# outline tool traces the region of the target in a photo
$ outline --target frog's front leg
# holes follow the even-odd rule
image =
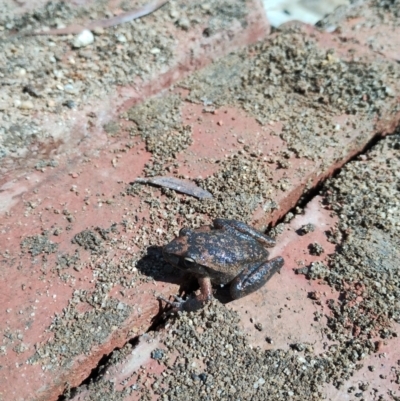
[[[276,241],[270,237],[240,221],[227,219],[215,219],[213,222],[215,228],[223,228],[228,231],[234,231],[236,235],[241,234],[245,237],[250,237],[256,240],[262,244],[267,247],[272,247],[276,245]]]
[[[193,298],[189,298],[185,300],[179,297],[175,296],[175,300],[176,301],[172,302],[160,296],[159,299],[164,301],[173,307],[171,312],[186,311],[195,311],[203,307],[205,303],[212,299],[212,285],[211,281],[209,277],[199,277],[198,282],[200,286],[200,294]]]
[[[198,281],[200,288],[200,294],[193,298],[189,298],[182,303],[180,310],[191,311],[195,311],[202,308],[204,304],[212,299],[212,285],[210,277],[198,277]]]
[[[276,272],[280,270],[284,263],[284,259],[281,257],[277,257],[258,264],[251,265],[243,270],[231,283],[230,288],[230,292],[233,299],[238,299],[261,288]]]

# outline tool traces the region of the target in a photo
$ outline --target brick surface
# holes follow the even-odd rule
[[[82,56],[77,49],[71,48],[70,43],[73,39],[73,34],[66,37],[51,36],[38,37],[38,42],[31,42],[32,38],[20,39],[25,47],[36,46],[43,51],[47,51],[49,41],[63,50],[55,66],[57,70],[66,71],[66,75],[75,83],[87,79],[88,85],[84,94],[76,97],[75,102],[80,105],[73,110],[68,110],[63,104],[72,96],[62,91],[54,101],[56,105],[49,107],[42,95],[35,99],[32,112],[23,110],[20,120],[28,113],[31,124],[36,124],[45,134],[27,148],[23,147],[14,157],[2,159],[1,170],[3,172],[2,183],[14,178],[18,170],[28,170],[34,166],[38,159],[68,154],[71,158],[80,156],[86,152],[90,153],[109,144],[102,127],[118,116],[120,112],[167,88],[192,72],[236,49],[255,42],[269,35],[270,27],[263,11],[262,4],[258,0],[241,2],[241,14],[230,17],[229,29],[224,26],[217,26],[208,37],[202,32],[214,23],[218,13],[211,16],[192,9],[196,22],[185,29],[177,27],[170,16],[169,4],[153,14],[145,17],[146,29],[152,25],[161,29],[160,35],[168,36],[168,50],[170,54],[166,63],[158,64],[149,57],[147,69],[140,64],[146,55],[141,55],[131,61],[133,68],[138,68],[139,73],[128,74],[123,80],[129,83],[119,84],[119,78],[109,76],[104,84],[97,83],[93,89],[93,80],[101,81],[103,77],[101,73],[92,73],[91,59],[97,60],[102,57],[102,46],[85,48]],[[28,83],[40,78],[33,75],[20,77],[10,73],[7,78],[17,90],[18,95]],[[122,45],[116,41],[112,50],[129,58],[128,53],[141,53],[142,43]],[[112,1],[109,5],[109,13],[113,11],[117,14],[122,11]],[[113,32],[116,36],[127,27],[122,23]],[[188,1],[178,7],[191,10],[192,3]],[[27,62],[39,64],[35,67],[40,71],[43,67],[36,58]],[[102,69],[109,75],[111,63]],[[91,6],[92,2],[83,1],[79,5]],[[14,102],[13,98],[6,98],[5,103]],[[70,81],[64,77],[61,86]],[[75,2],[65,2],[74,8]],[[22,155],[24,160],[19,160],[18,155]],[[11,177],[5,174],[12,170]],[[57,78],[52,84],[57,86]],[[13,54],[14,50],[6,49]]]
[[[271,252],[271,257],[282,255],[285,259],[285,264],[280,273],[274,276],[262,289],[241,299],[231,302],[226,306],[238,312],[241,320],[240,324],[247,336],[250,346],[263,350],[289,349],[295,344],[311,345],[316,355],[322,354],[335,343],[328,338],[326,330],[326,317],[331,315],[327,300],[340,298],[340,293],[325,283],[314,280],[307,280],[304,275],[295,275],[295,269],[307,266],[314,262],[327,262],[327,256],[335,253],[335,245],[327,240],[327,232],[334,231],[338,220],[323,203],[324,199],[317,195],[305,208],[304,214],[296,216],[285,228],[278,246]],[[394,368],[398,364],[400,344],[398,337],[386,342],[375,352],[361,360],[362,366],[338,389],[326,382],[322,393],[330,400],[352,399],[348,389],[354,387],[353,393],[359,392],[359,384],[368,382],[368,389],[362,394],[367,400],[375,394],[385,395],[391,390],[395,395],[398,388]],[[107,367],[106,373],[100,377],[105,382],[114,383],[116,393],[133,388],[143,387],[150,389],[154,379],[153,374],[159,376],[166,367],[150,357],[156,348],[166,348],[161,342],[169,336],[168,327],[153,338],[145,334],[129,355],[118,362]],[[95,395],[96,390],[82,386],[73,400],[78,401]],[[320,256],[311,255],[308,246],[316,241],[325,249]],[[312,224],[315,230],[304,235],[299,235],[299,231],[307,224]],[[124,399],[131,400],[138,400],[139,392],[134,390]],[[395,329],[399,330],[399,324],[394,324]],[[142,380],[136,380],[139,373]]]
[[[129,354],[129,355],[118,363],[108,366],[104,376],[105,380],[112,382],[116,391],[122,391],[138,384],[135,380],[131,376],[141,370],[156,375],[160,375],[164,369],[156,360],[151,358],[152,352],[160,346],[160,342],[158,338],[152,338],[145,334],[139,338],[139,342]],[[89,398],[91,396],[95,396],[94,391],[86,386],[82,386],[77,390],[77,394],[71,398],[71,400],[78,401],[82,401]],[[131,401],[140,399],[140,395],[133,393],[124,399]],[[150,387],[153,382],[150,378],[146,380],[146,387]]]
[[[172,277],[167,285],[151,281],[123,295],[123,299],[130,299],[135,310],[125,322],[121,331],[111,327],[101,344],[94,344],[86,354],[77,355],[68,366],[39,365],[27,363],[37,348],[53,337],[45,331],[51,324],[55,316],[66,310],[75,290],[93,292],[94,284],[90,252],[80,249],[80,262],[73,273],[69,272],[62,276],[55,268],[61,255],[73,255],[77,247],[70,243],[74,235],[90,227],[108,227],[122,216],[124,210],[137,210],[138,205],[126,198],[111,206],[113,196],[120,193],[129,182],[141,174],[150,157],[142,141],[136,141],[134,146],[130,145],[129,157],[122,160],[120,156],[129,141],[114,140],[105,133],[103,126],[124,110],[169,86],[189,73],[230,51],[268,35],[269,27],[259,2],[247,2],[246,21],[243,26],[237,21],[233,21],[229,32],[223,29],[207,38],[201,34],[207,24],[198,25],[186,32],[170,25],[169,29],[175,40],[176,52],[169,68],[157,71],[145,80],[137,79],[134,85],[115,87],[113,91],[99,101],[94,96],[77,110],[64,112],[62,117],[46,112],[35,111],[30,114],[31,120],[52,134],[52,140],[34,144],[23,159],[3,158],[2,163],[1,194],[2,272],[3,283],[1,319],[4,323],[2,330],[5,336],[2,360],[3,372],[0,385],[0,393],[3,399],[56,399],[68,385],[73,387],[81,383],[104,355],[121,346],[133,336],[146,331],[159,307],[154,293],[167,295],[178,290],[169,283],[177,281]],[[43,255],[40,250],[32,258],[27,249],[20,251],[22,239],[39,235],[48,229],[51,242],[59,244],[55,254]],[[56,159],[58,166],[33,169],[38,161],[49,158]],[[113,256],[117,261],[122,253],[128,258],[138,250],[134,247],[118,251]],[[68,68],[68,59],[75,54],[70,49],[60,61],[59,68]],[[111,298],[121,296],[118,287],[108,294]],[[79,312],[84,313],[94,309],[86,303]],[[55,238],[52,233],[57,226],[60,230]],[[117,164],[121,174],[114,175]],[[72,222],[73,230],[68,227],[68,220]]]
[[[335,252],[335,245],[328,241],[326,233],[335,227],[338,217],[332,216],[321,204],[322,200],[318,195],[308,204],[304,214],[297,216],[280,236],[279,244],[271,251],[270,257],[283,256],[285,260],[285,264],[280,273],[274,276],[265,287],[243,299],[236,300],[229,304],[240,316],[251,343],[255,347],[260,347],[264,349],[287,349],[291,343],[312,343],[317,353],[323,352],[323,343],[327,341],[323,333],[324,322],[315,319],[316,311],[326,315],[328,311],[324,302],[327,298],[339,296],[327,285],[322,285],[315,281],[306,280],[303,275],[296,275],[294,270],[308,265],[314,262],[325,261],[327,256]],[[309,245],[316,242],[322,246],[324,253],[319,256],[310,254]],[[304,235],[299,235],[300,228],[311,223],[314,227],[314,231]],[[310,301],[310,293],[318,293],[322,300],[320,305]],[[254,325],[262,324],[263,330],[257,330]],[[270,339],[271,345],[266,339]]]
[[[257,207],[248,206],[246,220],[260,229],[276,223],[309,192],[378,137],[392,132],[400,117],[397,109],[399,88],[396,79],[396,63],[362,44],[345,41],[334,33],[322,33],[310,27],[292,23],[262,44],[231,54],[182,82],[183,77],[238,47],[254,42],[268,33],[268,25],[261,15],[259,3],[249,3],[248,27],[237,26],[210,38],[203,38],[201,25],[186,34],[175,32],[178,51],[170,69],[158,72],[147,81],[115,89],[108,99],[93,100],[78,110],[65,113],[60,126],[59,117],[33,112],[31,117],[48,130],[56,129],[56,142],[39,144],[28,159],[5,159],[2,168],[0,212],[2,292],[0,296],[3,339],[1,361],[0,395],[5,399],[56,399],[68,386],[76,387],[86,379],[102,357],[149,329],[161,307],[155,296],[179,293],[180,276],[170,271],[160,275],[160,248],[186,221],[187,216],[177,216],[176,227],[167,227],[162,214],[168,211],[170,195],[159,189],[143,186],[137,196],[128,196],[127,186],[159,159],[169,165],[167,174],[201,180],[220,173],[228,182],[226,165],[229,155],[238,155],[249,164],[241,166],[243,193],[250,195],[254,190],[246,187],[246,169],[253,161],[265,169],[268,185],[266,193],[257,194]],[[319,260],[306,252],[309,243],[319,241],[327,253],[335,252],[333,246],[322,235],[336,220],[319,207],[319,199],[315,198],[309,205],[305,216],[295,218],[270,255],[283,255],[286,261],[284,268],[261,291],[228,305],[238,312],[254,346],[286,348],[292,342],[315,342],[315,351],[323,351],[322,322],[314,322],[314,312],[327,310],[309,300],[309,292],[334,295],[328,287],[293,274],[293,268]],[[299,40],[300,53],[288,59],[286,67],[307,54],[309,41],[315,43],[314,51],[323,53],[332,47],[336,52],[327,54],[323,64],[362,68],[387,68],[393,72],[382,84],[391,89],[381,96],[379,111],[346,113],[329,102],[338,101],[333,97],[315,102],[313,89],[283,87],[280,93],[264,98],[249,85],[246,91],[241,79],[252,74],[269,48],[284,49],[291,40]],[[128,134],[139,127],[142,103],[168,105],[174,98],[180,127],[189,127],[191,143],[165,158],[150,136]],[[55,342],[52,325],[62,324],[69,310],[78,313],[64,322],[77,337],[87,339],[83,347],[67,358],[45,355],[46,344]],[[88,229],[104,250],[92,243],[86,248],[72,239]],[[365,102],[366,109],[376,100],[373,88],[360,97],[355,87],[352,102]],[[277,97],[281,103],[269,117],[257,113],[258,104],[272,103]],[[299,238],[295,230],[310,221],[317,227],[314,233]],[[38,159],[56,157],[58,165],[32,169]],[[86,319],[95,315],[89,334],[80,329],[78,314]],[[115,137],[105,133],[102,127],[112,120],[120,127]],[[392,353],[378,371],[385,375],[397,356]],[[200,212],[199,223],[209,223],[216,213],[217,205],[209,214]],[[147,256],[157,266],[155,273],[141,268]],[[277,75],[284,77],[283,83],[292,79],[282,63]],[[145,122],[148,127],[164,123],[152,114]],[[299,134],[310,129],[315,137],[311,142]],[[191,202],[188,196],[176,195],[179,205]],[[297,121],[300,127],[297,138],[289,132]],[[150,198],[158,200],[161,211],[158,216]],[[369,375],[366,369],[358,371],[355,381]],[[305,115],[314,121],[312,126],[301,125]],[[174,87],[152,99],[148,98],[175,83]],[[264,331],[256,331],[254,323],[261,323]],[[343,394],[327,390],[333,399]],[[216,202],[227,201],[218,192]],[[391,384],[385,381],[377,384],[379,388]],[[124,378],[116,373],[115,384]],[[265,344],[267,335],[274,344]],[[115,222],[117,226],[115,232],[110,229]],[[255,313],[255,306],[265,314]],[[144,344],[146,356],[151,351]],[[32,359],[38,349],[40,357]],[[120,320],[111,320],[120,313]],[[77,251],[80,258],[72,260]],[[309,330],[303,330],[305,320]],[[96,112],[96,118],[87,115]]]
[[[324,29],[331,31],[342,40],[355,42],[363,45],[375,52],[384,56],[398,61],[400,57],[399,48],[399,29],[396,14],[398,6],[394,3],[387,3],[383,6],[374,1],[366,1],[364,2],[356,2],[350,7],[343,7],[336,10],[336,12],[328,16],[318,24]],[[382,30],[382,25],[386,25],[386,29]]]

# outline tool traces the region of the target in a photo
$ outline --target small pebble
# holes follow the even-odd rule
[[[62,104],[71,109],[72,109],[76,107],[76,103],[72,100],[68,100],[66,101]]]
[[[171,10],[170,13],[170,17],[173,19],[177,19],[179,16],[180,15],[178,11],[176,10]]]
[[[105,32],[104,28],[100,27],[95,27],[97,28],[94,28],[93,32],[96,36],[100,36],[104,34]]]
[[[177,23],[179,27],[185,30],[189,30],[190,26],[190,21],[186,18],[182,17],[184,18],[179,19]]]
[[[20,76],[21,76],[21,77],[26,75],[26,69],[22,68],[18,68],[20,69],[17,69],[16,74]]]
[[[258,331],[262,331],[263,327],[264,326],[260,323],[256,323],[255,326],[255,327]]]
[[[121,34],[120,34],[118,35],[117,36],[117,41],[121,43],[126,43],[127,41],[127,39],[125,35]]]
[[[164,353],[165,354],[163,349],[156,349],[151,352],[151,358],[156,360],[160,360],[164,357]]]
[[[28,100],[26,101],[22,101],[19,107],[22,109],[33,109],[34,107],[34,105],[32,101]]]
[[[72,44],[74,48],[78,48],[85,47],[93,43],[94,41],[94,37],[93,33],[89,30],[85,29],[75,37]]]
[[[64,87],[64,91],[71,94],[76,93],[76,90],[73,85],[69,84],[66,84]]]

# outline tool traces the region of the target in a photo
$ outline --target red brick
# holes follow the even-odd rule
[[[88,96],[85,104],[81,104],[77,110],[63,110],[61,119],[59,113],[50,113],[42,110],[30,112],[31,120],[51,135],[50,139],[34,144],[29,150],[28,155],[24,160],[17,164],[13,158],[3,160],[0,167],[3,174],[18,168],[27,171],[36,164],[37,159],[62,154],[68,154],[72,158],[107,146],[108,139],[103,130],[103,126],[119,116],[120,112],[169,87],[191,73],[234,50],[256,42],[268,36],[270,27],[264,13],[262,3],[258,0],[249,0],[245,6],[247,10],[246,23],[241,24],[237,19],[233,20],[230,29],[226,31],[222,29],[209,37],[203,35],[204,25],[194,23],[186,32],[169,22],[168,32],[175,41],[174,53],[168,67],[160,68],[152,76],[142,79],[138,76],[132,85],[127,86],[115,85],[111,92],[95,96]],[[58,68],[69,68],[69,57],[76,57],[76,51],[70,49],[58,63]],[[156,13],[166,13],[169,7],[165,7]],[[115,10],[116,4],[109,4],[110,10]],[[154,21],[153,15],[145,17],[149,21]],[[3,176],[0,185],[9,179]],[[18,12],[26,11],[23,6]],[[84,4],[91,3],[85,0]]]
[[[283,256],[285,263],[280,274],[276,274],[262,289],[243,298],[227,304],[239,313],[245,330],[249,334],[250,343],[255,347],[259,346],[263,349],[287,349],[290,343],[312,343],[316,353],[322,352],[325,339],[321,337],[321,330],[325,326],[324,322],[316,322],[314,312],[325,314],[330,313],[324,302],[327,298],[338,296],[327,284],[319,284],[317,280],[307,280],[304,275],[296,274],[294,270],[307,266],[314,262],[326,260],[326,256],[335,252],[335,245],[327,240],[326,232],[334,228],[338,217],[333,217],[321,204],[322,198],[317,196],[307,205],[304,215],[299,215],[294,218],[284,232],[280,234],[277,246],[271,249],[270,257]],[[324,253],[319,256],[310,255],[308,245],[318,242],[324,249]],[[304,235],[299,235],[298,231],[306,224],[314,224],[315,230]],[[321,307],[309,300],[312,292],[320,293]],[[257,322],[262,324],[263,330],[259,331],[254,326]],[[273,341],[272,345],[266,342],[266,336]]]
[[[45,331],[51,323],[55,313],[60,313],[66,307],[75,289],[93,289],[95,283],[89,265],[89,252],[80,251],[84,269],[74,273],[76,281],[66,284],[51,270],[56,260],[56,253],[44,260],[39,256],[33,259],[20,251],[20,241],[30,235],[35,235],[56,225],[66,227],[65,214],[54,214],[54,209],[68,209],[74,217],[73,229],[51,238],[62,252],[72,252],[77,248],[70,243],[74,235],[87,228],[100,225],[104,228],[123,218],[124,210],[135,210],[139,205],[131,198],[118,196],[127,184],[143,174],[143,169],[150,156],[141,140],[136,140],[134,148],[116,154],[112,151],[125,148],[126,138],[109,139],[100,127],[118,113],[145,99],[220,55],[263,36],[268,32],[263,18],[232,40],[228,40],[228,33],[223,33],[216,43],[196,42],[192,48],[197,56],[193,62],[185,53],[179,56],[172,69],[135,88],[121,88],[118,94],[99,104],[90,103],[85,110],[68,114],[75,119],[75,132],[68,132],[66,143],[56,149],[68,155],[59,157],[59,166],[40,173],[32,170],[23,161],[19,172],[9,159],[1,182],[2,212],[1,227],[3,262],[0,320],[15,334],[19,330],[24,333],[23,342],[30,347],[27,351],[18,354],[11,349],[19,343],[15,340],[6,341],[7,353],[2,359],[3,370],[0,385],[3,396],[15,399],[57,399],[68,382],[71,387],[78,386],[91,372],[103,355],[126,343],[132,336],[142,334],[150,327],[152,318],[160,310],[155,294],[169,295],[177,293],[176,277],[165,283],[149,282],[127,292],[123,298],[114,286],[111,295],[133,306],[134,311],[118,330],[112,333],[105,342],[92,348],[89,355],[78,355],[69,367],[43,371],[41,365],[28,365],[25,360],[33,354],[35,344],[46,342],[51,335]],[[327,292],[328,288],[306,280],[301,276],[293,276],[292,270],[298,259],[308,263],[314,259],[303,253],[308,241],[319,238],[323,230],[335,222],[318,209],[318,203],[312,203],[309,210],[316,222],[317,230],[314,234],[301,239],[291,230],[270,256],[284,255],[286,263],[281,275],[276,275],[261,291],[231,305],[243,316],[243,325],[252,334],[251,339],[255,345],[265,343],[264,333],[258,333],[249,321],[248,305],[267,306],[265,316],[257,315],[269,332],[276,346],[286,346],[289,334],[295,341],[311,341],[316,338],[318,326],[308,332],[300,331],[303,319],[312,322],[314,307],[306,298],[309,291]],[[219,168],[218,164],[209,163],[204,158],[218,160],[247,146],[251,150],[259,150],[274,157],[287,147],[281,137],[282,121],[262,128],[252,115],[231,105],[220,106],[216,114],[202,113],[203,106],[183,102],[181,108],[182,120],[191,126],[193,144],[176,158],[182,163],[177,173],[193,178],[210,175]],[[260,208],[254,215],[252,224],[260,228],[276,222],[296,205],[302,195],[330,175],[382,133],[389,133],[399,120],[399,115],[390,114],[396,99],[391,99],[378,122],[362,116],[359,130],[339,138],[340,147],[327,149],[325,161],[314,162],[309,159],[290,157],[291,166],[287,169],[279,169],[275,162],[270,164],[274,171],[273,183],[277,183],[285,174],[288,181],[288,189],[270,195],[280,207],[268,215]],[[349,49],[355,49],[357,55],[372,59],[380,57],[360,45],[341,43],[335,35],[318,32],[311,28],[300,28],[322,48],[335,48],[338,56],[350,58]],[[76,139],[81,139],[87,121],[86,112],[97,110],[100,116],[90,132],[90,140],[78,146]],[[50,154],[55,150],[51,144],[38,150],[39,155]],[[115,250],[115,259],[126,255],[126,250]],[[91,192],[90,205],[85,204],[86,189]],[[185,50],[188,42],[181,40],[180,49]],[[347,116],[350,121],[360,120],[360,116]],[[303,308],[301,317],[291,312]],[[338,115],[335,121],[340,123],[346,116]],[[328,243],[323,243],[327,251],[333,251]],[[189,38],[197,37],[198,31],[190,33]],[[58,123],[54,117],[47,126]],[[288,305],[281,313],[282,302]],[[283,319],[274,319],[279,312]],[[399,88],[393,88],[397,97]],[[202,122],[195,120],[200,114]],[[305,173],[299,176],[299,168]]]
[[[265,350],[288,349],[291,344],[301,343],[311,345],[316,356],[324,353],[329,345],[334,344],[328,338],[324,330],[326,326],[326,316],[330,316],[331,312],[325,303],[329,299],[338,299],[340,294],[331,287],[316,280],[307,280],[304,275],[297,275],[294,270],[318,261],[326,262],[327,256],[335,252],[335,245],[327,240],[326,232],[335,230],[338,218],[322,205],[323,198],[316,196],[306,207],[303,215],[297,215],[280,235],[278,245],[271,250],[270,258],[280,255],[285,258],[285,264],[280,273],[275,275],[262,289],[245,297],[226,304],[240,315],[242,329],[247,335],[250,345]],[[346,399],[349,393],[347,389],[353,386],[357,389],[354,393],[359,392],[358,387],[361,382],[368,382],[369,387],[365,394],[372,394],[375,388],[381,395],[392,389],[395,394],[398,389],[392,367],[397,365],[399,357],[400,339],[392,338],[376,352],[361,360],[363,367],[357,371],[338,389],[326,383],[322,391],[330,399]],[[148,374],[161,374],[163,367],[150,357],[152,351],[160,346],[160,342],[169,336],[167,330],[161,330],[155,338],[150,340],[145,334],[130,355],[117,364],[109,366],[105,374],[101,376],[102,380],[114,382],[116,391],[122,391],[137,382],[128,379],[134,373],[143,372],[143,378]],[[308,250],[308,245],[317,241],[325,250],[321,256],[312,256]],[[306,224],[314,224],[315,230],[304,235],[300,236],[297,231]],[[74,400],[79,401],[90,395],[91,391],[82,387]],[[135,391],[126,400],[136,400]],[[148,387],[153,381],[149,377],[146,381]],[[261,330],[256,329],[255,324],[262,324]],[[318,321],[315,313],[322,317]],[[369,366],[374,367],[370,371]]]
[[[372,51],[391,59],[399,61],[400,57],[399,45],[400,29],[397,22],[398,18],[393,14],[396,10],[396,5],[392,3],[391,8],[385,9],[382,3],[374,1],[366,1],[347,7],[341,7],[337,12],[332,15],[328,16],[321,27],[330,31],[342,41],[361,44]],[[389,2],[385,4],[389,7]]]

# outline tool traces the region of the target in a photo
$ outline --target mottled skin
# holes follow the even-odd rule
[[[163,247],[163,254],[166,261],[179,268],[196,276],[200,285],[201,294],[197,297],[184,302],[180,300],[172,305],[177,309],[195,310],[212,297],[212,284],[223,285],[230,283],[230,292],[233,299],[237,299],[257,290],[261,287],[284,265],[283,257],[277,257],[268,261],[269,252],[264,248],[275,246],[275,241],[271,238],[243,223],[235,220],[217,219],[213,223],[213,227],[206,226],[193,230],[185,228],[180,230],[179,237]]]

